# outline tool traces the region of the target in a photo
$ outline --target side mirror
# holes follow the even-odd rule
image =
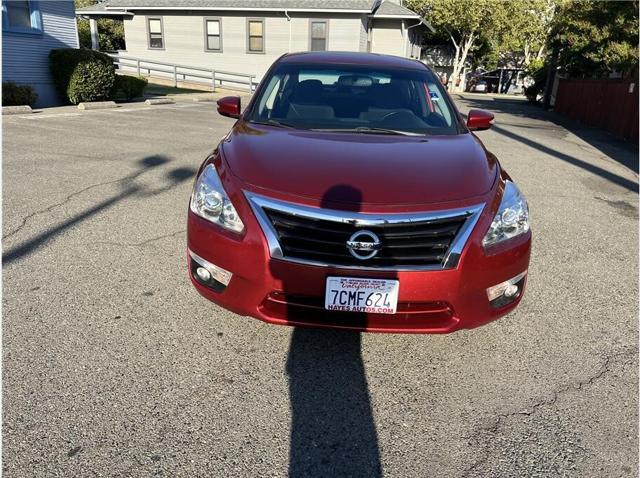
[[[239,118],[241,113],[241,100],[239,96],[228,96],[217,100],[217,109],[219,114],[223,116],[234,118]]]
[[[485,130],[489,129],[493,125],[494,115],[488,111],[477,109],[473,109],[468,112],[467,121],[467,127],[472,131],[476,131]]]

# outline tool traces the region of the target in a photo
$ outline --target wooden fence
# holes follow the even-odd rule
[[[629,79],[560,79],[554,109],[558,112],[588,125],[603,129],[622,139],[638,143],[639,113],[638,101],[639,101],[637,80]]]

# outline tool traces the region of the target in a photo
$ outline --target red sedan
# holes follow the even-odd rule
[[[435,74],[420,62],[396,57],[359,53],[311,53],[283,55],[269,70],[243,112],[237,96],[218,100],[219,113],[237,119],[232,129],[202,164],[195,182],[188,214],[188,261],[190,277],[199,294],[229,310],[276,324],[341,328],[377,332],[444,333],[485,324],[513,310],[522,298],[526,284],[531,244],[527,201],[492,153],[488,152],[473,131],[491,128],[493,114],[471,109],[465,122]]]

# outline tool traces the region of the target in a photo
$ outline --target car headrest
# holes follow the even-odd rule
[[[338,80],[338,86],[349,87],[353,86],[358,87],[367,87],[372,86],[373,82],[372,78],[368,76],[346,75],[341,75]]]
[[[308,80],[304,80],[297,85],[292,97],[292,102],[299,103],[319,103],[323,92],[322,82],[319,80],[312,79]]]

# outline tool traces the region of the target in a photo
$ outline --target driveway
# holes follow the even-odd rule
[[[184,103],[151,107],[131,105],[112,110],[47,112],[3,118],[3,470],[6,477],[74,476],[297,477],[361,476],[366,477],[637,477],[638,459],[638,187],[637,152],[594,131],[577,129],[519,100],[467,95],[455,97],[462,111],[479,106],[496,112],[496,128],[477,134],[498,157],[529,199],[534,240],[528,292],[519,308],[507,317],[482,328],[443,336],[360,334],[271,326],[224,311],[199,296],[188,281],[185,257],[185,218],[192,179],[201,161],[234,121],[217,116],[213,103]]]

